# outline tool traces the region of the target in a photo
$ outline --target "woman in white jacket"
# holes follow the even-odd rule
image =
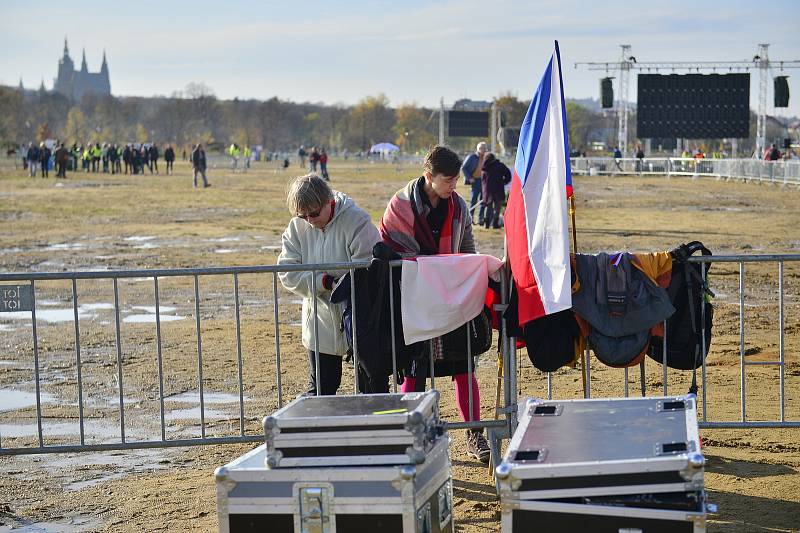
[[[289,187],[287,205],[293,216],[282,236],[282,250],[278,259],[278,265],[289,265],[362,261],[371,259],[373,246],[382,239],[367,213],[345,194],[332,190],[324,180],[316,175],[310,174],[293,179]],[[310,376],[308,394],[316,395],[318,390],[324,395],[336,394],[341,381],[342,358],[347,352],[348,346],[341,327],[343,304],[330,303],[330,294],[335,280],[345,272],[316,272],[316,294],[313,294],[312,271],[280,272],[279,278],[286,289],[303,298],[302,311],[302,343],[309,353]],[[319,381],[317,377],[317,356],[315,351],[313,302],[312,297],[316,297],[319,370]],[[365,375],[360,371],[359,384],[362,392],[366,383]]]

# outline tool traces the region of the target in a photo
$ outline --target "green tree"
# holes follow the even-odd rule
[[[67,143],[72,143],[83,144],[88,138],[88,128],[85,116],[81,109],[75,106],[70,109],[68,114],[63,137]]]
[[[360,101],[349,111],[349,129],[346,142],[348,146],[364,150],[368,150],[370,146],[378,142],[386,141],[391,136],[393,127],[395,123],[395,113],[389,106],[389,101],[384,94],[366,97]]]
[[[566,111],[568,126],[569,144],[571,149],[580,149],[584,148],[588,145],[589,135],[593,129],[602,123],[602,117],[579,104],[572,102],[566,102]]]
[[[412,153],[420,149],[424,149],[436,143],[437,136],[433,129],[434,125],[438,127],[438,121],[432,120],[432,114],[430,110],[421,108],[413,104],[403,104],[395,109],[396,122],[392,129],[395,135],[395,143],[407,153]]]
[[[502,94],[495,99],[495,103],[498,110],[501,114],[501,126],[516,127],[521,126],[527,112],[530,102],[528,101],[522,101],[509,92]]]

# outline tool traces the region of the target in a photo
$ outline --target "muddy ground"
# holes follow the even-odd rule
[[[274,264],[289,215],[284,206],[286,182],[299,168],[285,172],[259,162],[245,174],[219,168],[210,170],[211,189],[193,191],[187,165],[179,163],[173,176],[122,176],[70,174],[68,180],[29,178],[6,164],[0,170],[0,272],[92,270]],[[119,442],[120,402],[118,357],[121,361],[126,440],[158,439],[162,435],[153,278],[137,277],[119,281],[117,289],[121,334],[117,351],[113,286],[109,280],[80,280],[77,285],[83,395],[78,397],[74,316],[70,282],[37,282],[37,327],[45,444],[79,443],[79,405],[83,406],[85,443]],[[149,450],[0,457],[0,532],[17,526],[33,531],[210,531],[216,528],[213,470],[254,446],[247,444]],[[578,248],[586,252],[667,250],[683,242],[700,239],[716,254],[800,253],[800,191],[736,181],[576,176]],[[199,278],[202,365],[198,365],[193,278],[159,278],[165,433],[169,439],[239,435],[239,395],[233,278],[227,275]],[[710,519],[709,531],[796,531],[800,517],[800,430],[702,430],[708,462],[706,485],[720,512]],[[272,275],[239,276],[244,431],[258,436],[260,417],[278,407],[276,329],[281,353],[281,400],[293,399],[305,386],[307,366],[299,342],[299,299],[278,288],[278,314],[275,310]],[[707,362],[706,404],[699,407],[709,421],[739,421],[741,392],[738,264],[715,263],[710,274],[716,309],[712,347]],[[7,448],[37,445],[33,348],[30,319],[0,313],[0,446]],[[778,266],[771,263],[745,266],[745,358],[753,363],[779,359]],[[452,432],[457,530],[467,532],[499,530],[499,508],[487,470],[466,456],[462,432]],[[378,221],[391,194],[419,171],[414,167],[332,161],[332,186],[349,194]],[[800,263],[786,263],[784,271],[785,305],[785,419],[800,421]],[[746,415],[749,420],[779,419],[779,369],[773,365],[748,365],[745,380]],[[591,362],[592,390],[595,397],[624,395],[623,371]],[[496,379],[495,356],[487,354],[477,364],[484,418],[492,417]],[[521,396],[547,396],[546,380],[521,353],[519,379]],[[555,398],[577,398],[581,391],[580,370],[564,368],[553,376]],[[478,250],[502,256],[502,232],[477,228]],[[648,360],[645,382],[649,395],[664,393],[661,366]],[[670,370],[667,385],[670,395],[687,392],[691,374]],[[449,420],[457,419],[451,384],[436,382],[443,392],[442,413]],[[205,399],[205,425],[199,423],[198,376],[202,369]],[[637,372],[630,372],[629,389],[633,395],[641,388]],[[352,368],[343,379],[343,390],[353,390]]]

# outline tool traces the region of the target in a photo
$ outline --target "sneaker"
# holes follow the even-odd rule
[[[476,430],[468,430],[467,435],[467,450],[468,454],[483,463],[488,465],[490,460],[490,448],[486,439],[484,436],[482,431]]]

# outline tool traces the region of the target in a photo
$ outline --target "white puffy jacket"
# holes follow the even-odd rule
[[[356,205],[354,201],[342,192],[334,191],[335,208],[333,217],[323,230],[317,229],[298,217],[292,218],[282,236],[282,250],[278,259],[278,265],[362,261],[372,259],[372,247],[381,240],[380,235],[367,213]],[[319,347],[320,352],[333,355],[345,355],[347,350],[347,344],[341,329],[341,322],[344,305],[330,303],[330,292],[323,287],[322,279],[326,271],[318,271],[316,279]],[[314,349],[314,337],[312,287],[312,272],[281,272],[278,277],[285,288],[303,298],[302,311],[302,345],[310,350]],[[346,273],[338,271],[326,273],[337,277]]]

